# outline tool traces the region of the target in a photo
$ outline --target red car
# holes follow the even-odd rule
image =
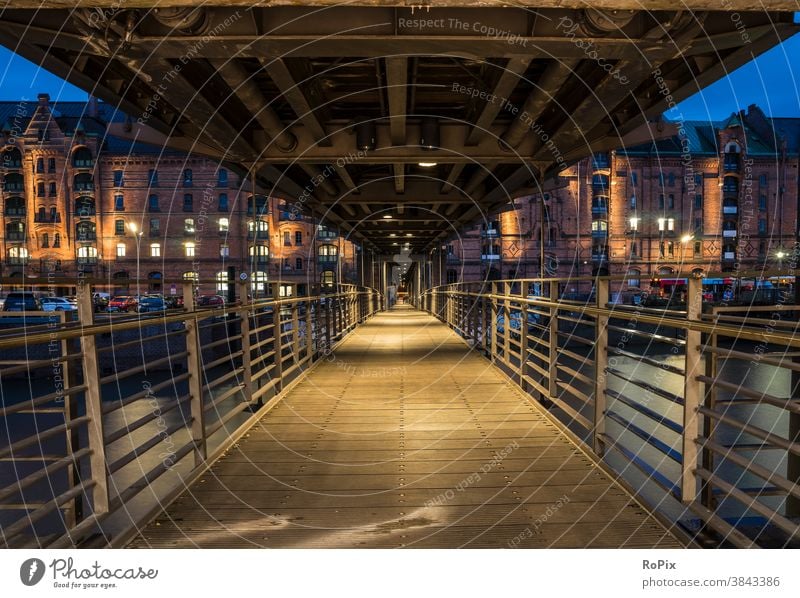
[[[224,298],[219,295],[202,295],[197,298],[196,305],[198,307],[219,307],[224,306],[225,302]]]
[[[137,301],[135,297],[129,296],[115,296],[108,302],[108,311],[112,312],[117,311],[121,312],[136,311]]]

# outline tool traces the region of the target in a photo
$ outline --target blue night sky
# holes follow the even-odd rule
[[[681,103],[678,107],[684,119],[701,120],[707,119],[716,120],[725,118],[733,112],[757,103],[767,115],[781,117],[800,116],[800,33],[718,81],[704,90]],[[55,100],[86,100],[87,93],[18,56],[4,47],[0,47],[0,100],[34,99],[38,93],[46,92]],[[672,111],[667,117],[674,118],[678,115]]]

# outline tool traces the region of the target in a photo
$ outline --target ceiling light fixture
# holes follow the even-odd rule
[[[429,168],[437,166],[439,164],[436,162],[420,162],[417,164],[421,167],[425,168]]]

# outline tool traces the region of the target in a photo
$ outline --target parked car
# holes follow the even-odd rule
[[[197,298],[196,303],[197,307],[221,307],[225,305],[225,301],[223,297],[219,295],[202,295]]]
[[[139,299],[137,310],[140,313],[162,312],[166,310],[167,306],[163,298],[159,296],[146,296]]]
[[[183,296],[179,295],[171,295],[164,298],[168,309],[178,309],[184,307],[184,300]]]
[[[31,292],[13,292],[8,294],[3,304],[3,312],[43,311],[42,305],[39,299]]]
[[[136,310],[137,302],[136,298],[131,296],[115,296],[109,301],[107,309],[110,312],[127,312]]]
[[[76,304],[63,297],[45,297],[40,300],[43,311],[61,311],[66,312],[77,311],[78,309]]]
[[[110,300],[110,296],[108,293],[98,292],[94,292],[93,297],[94,311],[99,312],[107,311],[109,304]]]

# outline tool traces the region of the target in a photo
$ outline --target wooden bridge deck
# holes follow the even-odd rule
[[[379,315],[355,331],[337,350],[287,393],[284,400],[257,422],[246,437],[134,539],[131,547],[676,547],[681,544],[560,432],[524,394],[447,327],[425,313],[401,307]]]

